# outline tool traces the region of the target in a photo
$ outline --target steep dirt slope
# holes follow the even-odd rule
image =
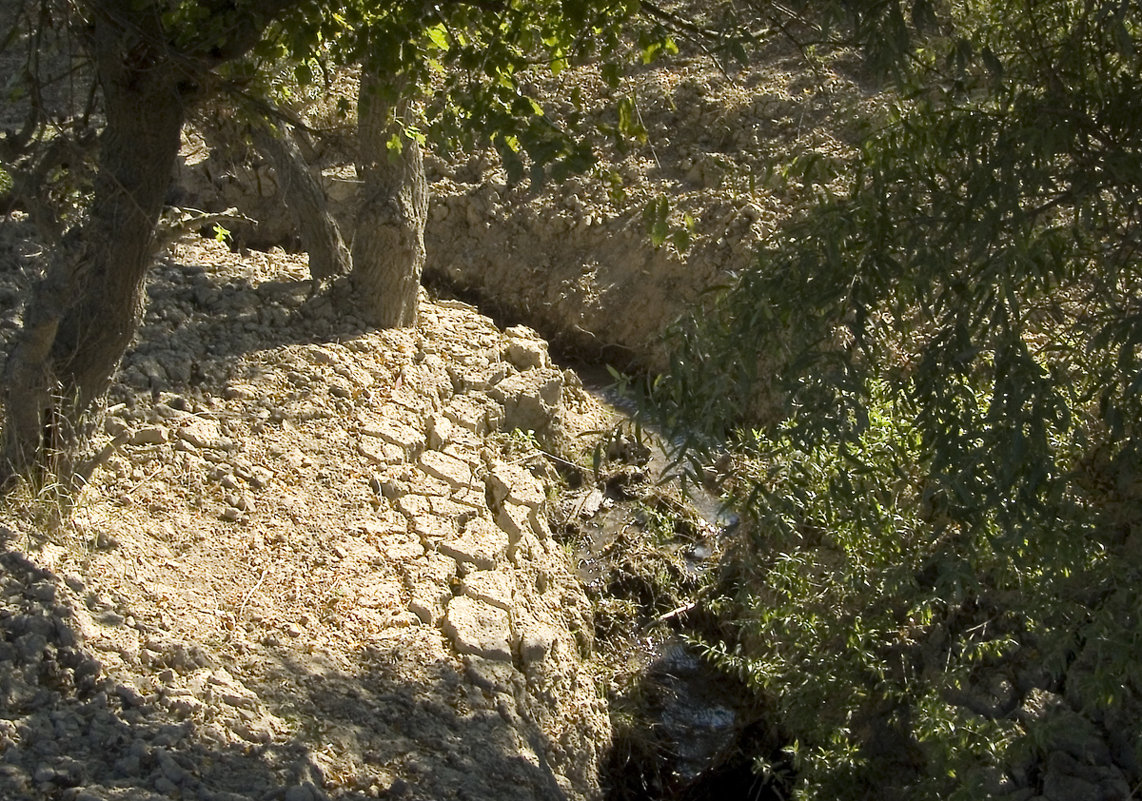
[[[829,165],[852,154],[861,137],[861,124],[881,99],[864,75],[859,60],[847,51],[807,58],[790,40],[774,35],[746,68],[730,70],[683,41],[681,55],[635,69],[616,89],[609,88],[593,65],[569,69],[554,77],[539,78],[525,89],[540,98],[554,121],[578,112],[587,118],[586,128],[615,126],[615,104],[624,97],[634,103],[646,140],[594,138],[601,161],[591,173],[539,187],[526,180],[510,186],[494,153],[464,154],[448,159],[430,153],[425,157],[432,195],[428,225],[426,278],[478,296],[482,306],[533,326],[561,348],[620,364],[660,369],[666,364],[662,333],[677,317],[700,306],[710,290],[729,281],[752,262],[758,245],[835,176]],[[258,223],[232,225],[239,240],[296,247],[293,223],[280,198],[274,172],[253,153],[214,153],[194,134],[188,138],[178,179],[184,203],[212,210],[235,206]],[[332,207],[348,238],[355,227],[360,185],[352,167],[352,119],[327,119],[320,101],[312,110],[316,126],[334,126],[337,133],[318,143],[323,174]],[[650,202],[667,200],[670,232],[687,232],[688,248],[675,239],[655,247],[644,212]],[[353,96],[352,78],[343,75],[332,92]]]
[[[876,93],[864,84],[858,59],[843,53],[810,61],[788,40],[776,36],[747,68],[725,72],[720,64],[684,42],[682,55],[642,68],[609,91],[593,67],[570,70],[534,88],[558,116],[572,112],[572,89],[582,97],[584,109],[597,123],[611,124],[616,97],[632,98],[648,135],[644,143],[630,140],[602,149],[597,172],[561,184],[508,186],[492,158],[473,158],[463,163],[435,163],[427,274],[472,292],[514,317],[537,327],[555,343],[620,363],[660,369],[666,362],[660,335],[676,318],[700,305],[707,291],[728,281],[752,262],[756,248],[813,195],[817,183],[833,180],[827,169],[786,170],[790,162],[820,167],[849,155],[860,140],[859,119],[877,103]],[[644,210],[656,197],[670,202],[670,230],[688,232],[689,248],[652,244]]]

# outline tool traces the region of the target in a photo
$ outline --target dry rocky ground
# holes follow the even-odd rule
[[[432,198],[426,236],[428,250],[427,277],[479,298],[481,306],[540,330],[559,351],[620,365],[660,370],[667,363],[661,335],[671,323],[752,263],[758,245],[815,196],[821,184],[834,180],[826,165],[850,157],[860,142],[861,123],[883,99],[853,54],[844,51],[807,58],[790,40],[777,35],[766,42],[746,69],[719,63],[683,41],[682,55],[637,68],[615,89],[608,88],[595,65],[568,69],[555,78],[538,76],[525,90],[541,99],[553,120],[572,114],[571,96],[579,95],[590,124],[613,125],[617,97],[632,98],[646,132],[646,140],[596,141],[599,164],[593,172],[537,187],[526,181],[511,185],[493,152],[425,156]],[[294,221],[281,201],[275,174],[257,154],[242,150],[219,154],[192,134],[179,175],[180,202],[215,212],[234,206],[257,224],[228,223],[237,239],[261,245],[297,243]],[[333,134],[314,143],[331,205],[348,239],[353,234],[359,187],[352,164],[353,123],[328,111],[328,93],[320,93],[310,110],[311,124]],[[689,231],[690,247],[652,246],[643,211],[656,197],[669,201],[671,229]],[[785,170],[791,161],[820,168]],[[352,87],[336,86],[334,92],[352,97]]]
[[[553,367],[545,343],[527,328],[501,330],[464,303],[423,300],[418,328],[375,333],[334,309],[329,296],[309,297],[303,258],[277,252],[241,254],[207,241],[178,248],[155,269],[145,324],[113,390],[104,428],[121,445],[96,472],[73,510],[59,510],[48,487],[4,507],[0,622],[0,797],[18,799],[316,799],[328,797],[519,799],[592,797],[598,793],[597,767],[610,733],[607,712],[588,666],[593,638],[588,601],[548,527],[550,467],[534,443],[553,448],[605,423],[605,414],[570,374]],[[20,286],[33,272],[17,251],[5,259],[4,338],[14,331]],[[500,432],[535,431],[534,439]]]
[[[570,374],[553,365],[544,342],[526,328],[502,330],[464,304],[424,300],[417,329],[375,333],[333,307],[337,296],[310,295],[303,255],[229,249],[202,241],[174,249],[152,274],[148,315],[113,389],[103,430],[113,449],[73,508],[63,508],[49,486],[8,500],[0,517],[0,664],[0,765],[0,797],[19,799],[310,799],[352,797],[509,799],[587,798],[599,794],[599,763],[611,735],[607,712],[591,664],[593,629],[588,599],[550,531],[552,464],[535,447],[574,449],[577,433],[606,427],[610,419]],[[452,163],[430,158],[433,188],[429,273],[498,300],[500,307],[559,336],[562,343],[610,358],[662,363],[656,337],[705,287],[748,262],[752,244],[775,223],[804,187],[756,184],[770,136],[809,149],[838,147],[819,119],[830,98],[856,86],[835,72],[808,84],[792,69],[793,53],[782,48],[763,75],[724,76],[709,59],[647,68],[632,80],[651,136],[645,145],[605,153],[604,168],[622,174],[624,193],[611,197],[597,175],[543,190],[507,186],[494,162],[483,155]],[[223,206],[237,205],[260,222],[261,239],[287,239],[292,224],[265,169],[255,164],[227,165],[207,175]],[[26,219],[5,219],[0,275],[0,350],[6,350],[40,261]],[[640,216],[644,202],[663,191],[695,220],[693,249],[651,248]],[[355,186],[338,179],[344,168],[327,171],[332,198],[351,210]],[[599,77],[586,68],[564,74],[598,101]],[[184,188],[205,208],[202,180],[182,175]],[[558,99],[560,86],[537,88]],[[188,165],[203,157],[188,146]]]
[[[148,317],[113,389],[104,440],[118,443],[74,508],[62,509],[49,487],[5,502],[0,527],[0,799],[294,801],[328,798],[577,799],[599,795],[598,770],[612,732],[594,668],[592,608],[564,550],[551,536],[553,469],[543,450],[570,456],[584,432],[602,430],[611,420],[529,328],[501,328],[461,302],[423,300],[417,329],[375,333],[338,309],[339,291],[311,296],[304,255],[244,250],[199,241],[177,247],[153,272]],[[493,300],[498,310],[595,359],[655,367],[665,363],[659,335],[670,322],[750,263],[756,244],[775,231],[829,176],[778,170],[784,163],[841,158],[860,142],[853,111],[879,99],[848,55],[807,62],[787,40],[776,38],[749,71],[727,73],[700,54],[642,67],[620,88],[637,99],[648,142],[604,150],[600,173],[548,187],[509,186],[490,156],[428,161],[434,197],[428,226],[429,276]],[[1064,735],[1009,796],[1069,801],[1133,798],[1126,776],[1140,776],[1128,747],[1048,693],[1042,706],[1058,709]],[[234,226],[237,237],[287,243],[293,226],[264,164],[219,162],[189,139],[180,184],[201,208],[236,206],[260,223],[256,234]],[[40,263],[26,222],[17,215],[0,222],[0,353],[18,326],[20,305]],[[690,249],[650,246],[641,209],[658,194],[671,198],[673,225],[693,219]],[[556,113],[570,83],[603,109],[601,79],[587,66],[537,88]],[[350,231],[356,187],[343,160],[324,170],[330,195]],[[607,173],[622,177],[622,193],[610,193]],[[576,514],[603,496],[580,494]]]

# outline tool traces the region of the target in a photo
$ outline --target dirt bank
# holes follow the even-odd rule
[[[482,798],[591,798],[598,795],[597,764],[610,727],[591,672],[592,630],[588,602],[547,526],[547,463],[535,448],[536,438],[552,449],[577,431],[598,426],[603,412],[548,358],[546,345],[525,328],[504,332],[465,304],[424,301],[417,329],[372,333],[350,317],[334,315],[328,297],[308,298],[303,259],[278,253],[237,256],[218,244],[176,249],[155,271],[147,320],[115,386],[105,429],[122,444],[98,470],[70,516],[60,520],[50,488],[10,501],[3,511],[4,566],[0,598],[0,727],[0,795],[11,798],[139,799]],[[9,298],[25,276],[8,269]],[[6,337],[20,310],[5,308]],[[535,438],[508,433],[531,428]]]

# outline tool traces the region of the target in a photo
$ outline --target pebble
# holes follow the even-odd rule
[[[274,477],[274,472],[262,466],[256,466],[251,469],[249,478],[247,479],[251,485],[257,489],[262,489],[268,486]]]
[[[284,797],[284,801],[324,801],[325,795],[320,793],[311,783],[307,782],[302,784],[289,787],[285,792]]]
[[[132,433],[130,440],[130,444],[136,446],[162,444],[169,441],[169,434],[165,428],[158,426],[148,426],[139,429]]]

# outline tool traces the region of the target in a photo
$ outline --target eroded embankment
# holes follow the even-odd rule
[[[463,304],[424,302],[417,329],[372,333],[323,298],[310,298],[299,259],[202,245],[179,251],[155,272],[147,320],[114,388],[105,430],[124,444],[96,473],[69,520],[54,523],[49,493],[8,501],[0,607],[0,656],[9,667],[0,677],[0,794],[10,798],[145,799],[365,798],[595,798],[599,759],[610,738],[607,714],[591,673],[592,628],[589,603],[547,525],[546,464],[529,438],[497,433],[529,429],[548,444],[599,409],[549,359],[545,344],[526,329],[504,332]]]

